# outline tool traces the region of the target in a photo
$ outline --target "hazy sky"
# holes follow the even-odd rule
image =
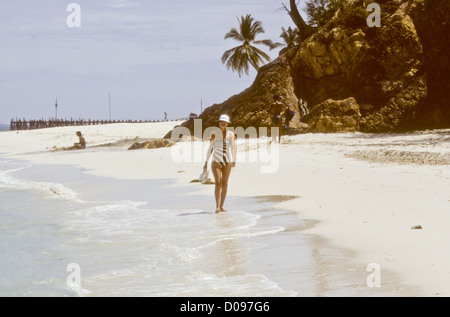
[[[220,103],[250,86],[256,75],[255,71],[241,77],[225,68],[220,59],[224,51],[238,45],[234,40],[224,40],[224,35],[233,27],[238,27],[237,16],[249,14],[261,21],[266,32],[256,39],[270,39],[281,42],[281,27],[294,26],[286,12],[281,6],[281,0],[166,0],[162,1],[114,0],[84,0],[74,1],[52,0],[22,0],[12,1],[0,0],[0,123],[8,123],[12,117],[47,118],[55,116],[55,99],[58,98],[58,118],[108,119],[109,115],[109,91],[111,95],[112,119],[162,119],[165,110],[171,119],[187,116],[191,112],[200,113],[200,100],[205,108],[215,103]],[[69,28],[66,21],[70,13],[65,10],[72,1],[80,5],[81,11],[81,27]],[[273,59],[278,56],[278,49],[269,53]]]

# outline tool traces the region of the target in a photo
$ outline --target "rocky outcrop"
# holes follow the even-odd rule
[[[411,9],[411,17],[416,27],[417,33],[423,46],[424,54],[424,71],[427,83],[427,97],[425,101],[416,111],[417,126],[420,128],[445,128],[450,127],[450,56],[449,52],[450,42],[450,1],[446,0],[427,0],[425,1],[415,1],[415,5]]]
[[[292,128],[300,125],[299,118],[298,99],[296,95],[293,81],[291,75],[291,68],[288,60],[285,56],[281,56],[271,63],[260,68],[253,85],[244,91],[237,95],[233,96],[221,104],[216,104],[207,108],[200,114],[199,119],[203,119],[203,129],[212,126],[217,125],[217,121],[221,114],[226,114],[230,116],[233,126],[239,126],[245,128],[252,126],[257,127],[270,125],[272,118],[269,110],[270,106],[274,101],[274,95],[277,94],[281,96],[282,103],[289,105],[296,111],[296,117],[293,118]],[[193,119],[182,124],[182,126],[193,129]]]
[[[423,48],[409,13],[409,1],[376,1],[381,5],[382,19],[381,27],[367,27],[365,8],[370,1],[353,1],[352,4],[337,12],[333,20],[317,32],[297,50],[291,62],[297,95],[302,96],[311,104],[317,104],[329,98],[338,100],[354,97],[361,109],[362,120],[359,129],[368,132],[382,132],[406,130],[414,126],[414,112],[427,96],[427,87],[423,69]]]
[[[369,132],[400,132],[419,128],[450,127],[450,116],[448,96],[450,89],[449,71],[450,63],[447,47],[449,47],[449,0],[376,0],[381,7],[381,27],[368,27],[366,6],[375,0],[349,0],[343,9],[339,10],[327,24],[319,29],[299,46],[283,52],[276,60],[261,68],[252,86],[222,103],[207,108],[200,116],[203,121],[203,128],[214,125],[221,114],[227,114],[232,118],[233,126],[269,126],[271,121],[269,110],[275,94],[281,95],[282,103],[292,105],[297,113],[291,122],[291,128],[299,132],[313,131],[324,132],[358,131]],[[311,113],[301,119],[298,100],[306,100]],[[192,122],[186,122],[182,125],[192,129]]]
[[[330,99],[323,102],[313,108],[310,113],[303,118],[304,122],[308,123],[307,132],[318,132],[322,133],[329,132],[353,132],[358,131],[361,117],[358,105],[353,97],[349,98],[344,100],[338,100],[338,101]]]

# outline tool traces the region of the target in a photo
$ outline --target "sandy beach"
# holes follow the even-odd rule
[[[242,155],[231,175],[228,195],[243,197],[271,197],[292,196],[296,199],[282,200],[278,204],[287,210],[292,210],[299,219],[314,221],[314,225],[303,229],[304,234],[319,237],[324,245],[342,248],[352,254],[350,266],[361,268],[361,275],[364,279],[370,275],[374,266],[379,268],[380,289],[397,286],[388,278],[394,274],[402,285],[408,285],[411,290],[406,296],[450,296],[450,234],[448,228],[450,221],[450,130],[438,130],[401,134],[368,134],[356,133],[334,134],[307,134],[283,137],[280,146],[263,140],[262,145],[246,144],[244,140],[238,140],[238,151]],[[87,174],[124,180],[172,179],[175,187],[194,186],[199,193],[212,196],[212,186],[188,183],[200,175],[203,163],[200,159],[189,162],[174,162],[175,147],[155,149],[127,150],[133,142],[162,137],[179,122],[116,124],[101,126],[71,127],[26,131],[0,132],[0,152],[2,157],[19,159],[38,164],[77,165]],[[80,129],[87,140],[87,149],[76,151],[62,151],[61,148],[70,146],[77,141],[75,134]],[[263,173],[263,167],[269,163],[259,158],[263,147],[269,147],[276,167],[273,172]],[[197,141],[187,146],[194,148],[207,143]],[[341,269],[346,263],[336,263]],[[331,273],[334,265],[329,263]],[[256,157],[256,161],[247,158]]]

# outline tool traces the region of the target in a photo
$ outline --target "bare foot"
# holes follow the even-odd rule
[[[216,213],[218,213],[222,210],[220,208],[216,208],[215,214]]]
[[[226,212],[229,210],[224,209],[226,208],[221,207],[220,210],[220,212]]]

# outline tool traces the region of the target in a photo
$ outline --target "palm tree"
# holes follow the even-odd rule
[[[282,32],[280,36],[284,41],[287,48],[288,49],[300,44],[300,37],[298,27],[293,30],[290,26],[287,30],[283,27],[282,28]]]
[[[290,0],[290,11],[284,3],[282,3],[283,6],[286,10],[294,23],[297,27],[299,31],[300,40],[301,42],[311,35],[313,32],[313,28],[304,21],[298,10],[296,0]]]
[[[265,59],[269,63],[271,59],[266,53],[253,45],[264,45],[270,48],[273,44],[271,40],[262,40],[256,41],[255,39],[258,34],[265,32],[260,21],[255,21],[249,13],[245,17],[241,15],[241,19],[237,18],[240,26],[239,31],[235,28],[233,28],[225,35],[225,39],[233,39],[242,43],[242,45],[233,48],[225,52],[222,57],[222,64],[226,63],[227,69],[231,69],[238,72],[239,76],[243,73],[249,74],[249,64],[253,66],[257,71]]]

